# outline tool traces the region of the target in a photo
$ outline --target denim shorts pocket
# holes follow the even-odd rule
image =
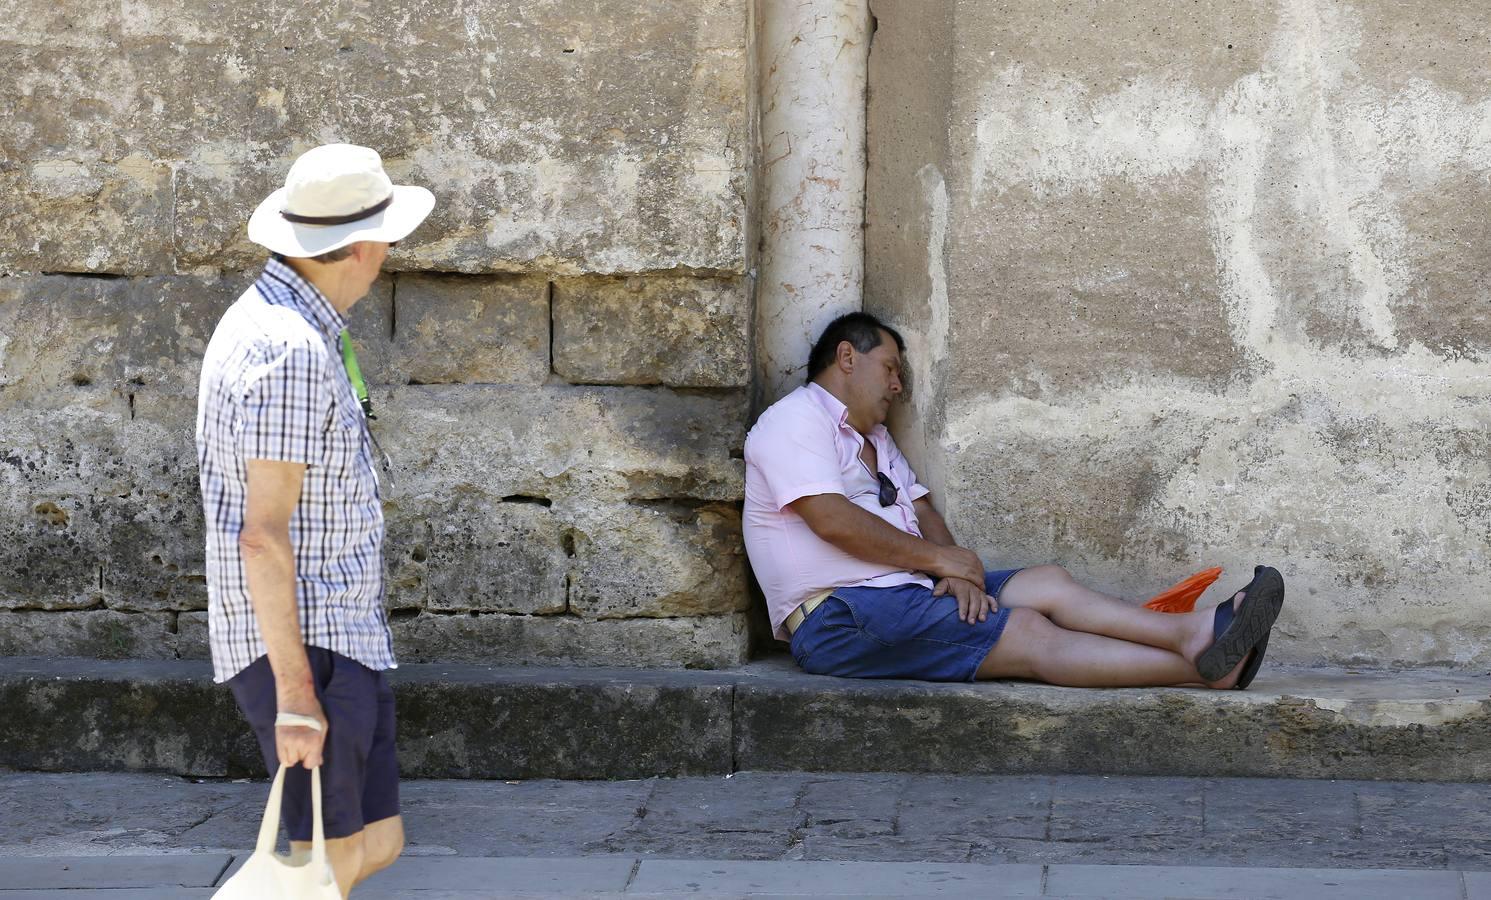
[[[873,614],[875,610],[874,604],[865,605],[851,595],[847,596],[836,594],[830,599],[837,599],[844,604],[852,617],[854,628],[865,638],[883,647],[893,647],[895,642],[887,640],[873,628]]]
[[[805,670],[809,669],[808,662],[827,646],[841,643],[845,632],[859,632],[852,610],[840,597],[831,595],[807,618],[794,635],[790,645],[794,659]]]

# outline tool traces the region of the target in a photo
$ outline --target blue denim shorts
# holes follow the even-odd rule
[[[1001,636],[1010,613],[1002,606],[984,621],[970,624],[959,619],[957,599],[950,595],[934,596],[931,589],[915,583],[890,587],[850,587],[837,589],[805,619],[792,636],[791,649],[797,664],[808,673],[860,678],[884,678],[966,682],[974,680],[978,667]],[[998,599],[1004,585],[1020,568],[986,572],[985,592]]]

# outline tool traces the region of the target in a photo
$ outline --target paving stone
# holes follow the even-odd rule
[[[22,890],[5,893],[6,900],[208,900],[216,894],[216,888],[157,888],[129,889],[69,890],[59,898],[58,892],[47,890],[36,891]]]
[[[406,859],[374,876],[365,883],[368,893],[418,893],[431,884],[438,884],[442,890],[491,891],[495,885],[508,892],[565,891],[622,891],[627,885],[635,862],[629,857],[569,859],[561,866],[548,859],[522,858],[482,858],[450,857]]]
[[[469,856],[574,857],[598,851],[607,837],[625,830],[636,821],[654,787],[652,781],[566,782],[540,780],[517,783],[489,782],[410,781],[401,785],[401,800],[409,846]]]
[[[1084,866],[1058,865],[1049,867],[1045,883],[1048,893],[1076,897],[1134,898],[1177,897],[1195,898],[1304,897],[1321,900],[1396,900],[1411,896],[1417,900],[1460,900],[1460,873],[1451,872],[1375,870],[1232,868],[1175,866]]]
[[[135,888],[212,887],[232,860],[231,856],[213,854],[137,856],[86,857],[0,858],[0,884],[14,890],[63,890],[93,888]]]
[[[1135,852],[1171,851],[1176,838],[1191,839],[1201,834],[1203,781],[1188,779],[1134,779],[1119,785],[1104,784],[1102,778],[1079,778],[1061,780],[1054,793],[1049,834],[1050,840],[1065,841],[1080,837],[1081,841],[1099,841],[1108,846]]]
[[[1040,866],[1007,866],[994,870],[981,866],[949,864],[913,865],[866,862],[756,862],[664,860],[644,860],[631,887],[642,892],[706,890],[712,892],[733,892],[860,897],[877,894],[905,894],[915,896],[1039,896],[1042,891],[1042,872]]]
[[[1362,834],[1385,837],[1402,837],[1430,823],[1444,841],[1482,841],[1491,831],[1491,785],[1457,784],[1410,786],[1402,784],[1361,783],[1356,786]]]
[[[779,859],[791,843],[791,832],[804,824],[804,816],[795,803],[806,782],[803,776],[744,773],[727,778],[717,778],[706,793],[695,786],[672,781],[659,781],[647,802],[645,815],[628,830],[609,839],[601,845],[609,852],[632,853],[658,857],[695,856],[730,859]]]
[[[252,847],[268,787],[220,782],[197,783],[175,776],[147,775],[110,775],[106,791],[86,790],[87,776],[40,773],[0,773],[0,855],[84,856],[196,849],[226,849]],[[236,823],[248,841],[221,840],[202,825],[213,820]]]
[[[1464,872],[1463,877],[1463,882],[1467,890],[1466,900],[1491,900],[1491,872]]]
[[[897,818],[899,835],[948,834],[978,844],[997,838],[1042,839],[1046,837],[1052,802],[1053,782],[1047,777],[917,776],[909,780],[900,802]]]
[[[1363,783],[1351,781],[1220,779],[1203,784],[1205,832],[1218,831],[1248,840],[1261,839],[1294,840],[1301,832],[1310,837],[1327,837],[1341,840],[1353,838],[1359,833],[1356,796]]]
[[[806,831],[801,842],[788,849],[783,859],[824,860],[856,860],[873,859],[881,861],[912,862],[936,862],[959,863],[974,862],[976,844],[950,836],[942,838],[912,837],[873,834],[863,837],[852,837]]]
[[[807,816],[802,831],[804,844],[811,838],[839,838],[851,841],[858,838],[896,834],[898,805],[904,786],[904,781],[893,776],[865,775],[809,781],[804,787],[797,806]]]

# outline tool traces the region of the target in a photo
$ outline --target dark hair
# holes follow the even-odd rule
[[[894,329],[886,325],[873,315],[862,312],[855,312],[838,317],[827,326],[812,348],[809,356],[806,381],[811,381],[833,364],[840,343],[847,341],[859,352],[866,354],[882,343],[881,330],[889,333],[895,341],[899,352],[904,353],[906,346],[902,336]]]

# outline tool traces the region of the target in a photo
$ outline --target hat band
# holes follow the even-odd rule
[[[293,223],[325,226],[346,224],[372,217],[387,208],[393,200],[393,195],[391,194],[379,203],[360,211],[345,215],[333,216],[310,216],[293,213],[283,209],[280,214],[283,218]]]

